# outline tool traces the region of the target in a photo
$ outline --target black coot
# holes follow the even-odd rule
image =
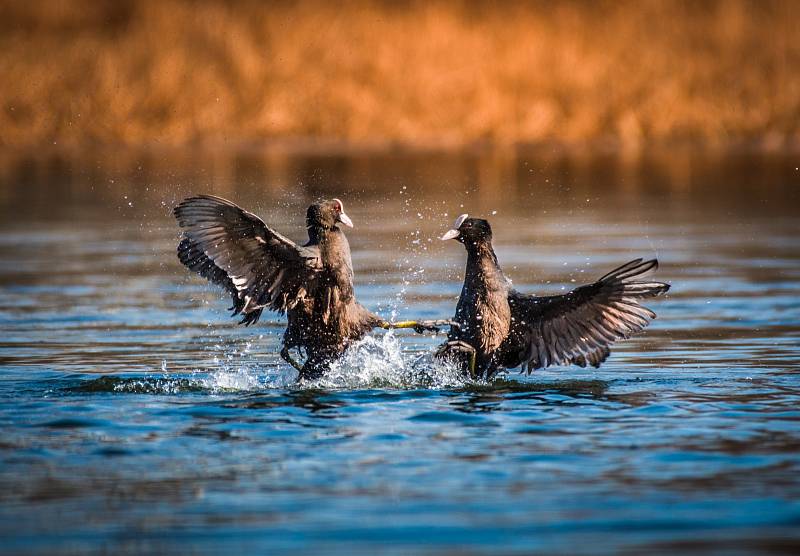
[[[492,232],[488,221],[461,215],[442,239],[455,239],[464,245],[468,255],[464,282],[454,319],[458,326],[451,327],[447,342],[440,349],[436,355],[457,360],[475,377],[489,378],[500,369],[521,366],[528,372],[553,365],[576,364],[583,367],[588,364],[598,367],[608,357],[612,343],[644,329],[656,315],[649,309],[639,304],[639,300],[657,296],[669,290],[669,284],[634,280],[657,268],[657,261],[637,259],[619,267],[591,284],[580,287],[564,295],[540,297],[521,293],[513,289],[501,270],[492,247]]]
[[[184,232],[178,248],[178,257],[184,265],[214,283],[223,287],[232,295],[234,315],[242,314],[241,323],[248,325],[257,322],[264,308],[287,314],[288,325],[283,338],[282,357],[300,371],[300,378],[318,378],[343,352],[349,343],[360,339],[373,328],[413,328],[419,332],[430,329],[449,321],[410,321],[390,323],[369,311],[356,301],[353,288],[353,274],[349,244],[339,224],[353,227],[339,199],[314,202],[307,211],[308,242],[301,246],[273,230],[255,215],[220,197],[202,195],[185,199],[173,211]],[[289,353],[292,348],[302,349],[307,360],[299,365]]]

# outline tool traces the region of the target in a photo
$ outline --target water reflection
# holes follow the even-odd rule
[[[239,151],[143,150],[72,152],[58,150],[29,153],[1,153],[0,158],[0,202],[5,209],[29,211],[35,209],[71,217],[134,216],[165,201],[170,207],[183,195],[202,190],[246,202],[279,200],[286,210],[302,208],[309,200],[336,192],[361,204],[387,193],[397,203],[400,190],[412,195],[424,194],[427,205],[453,211],[453,203],[508,208],[520,202],[529,207],[575,205],[601,201],[611,190],[620,210],[631,209],[642,192],[661,194],[678,202],[686,196],[698,199],[693,210],[714,212],[749,203],[748,212],[795,215],[798,199],[796,157],[788,153],[773,153],[653,149],[633,157],[614,154],[583,153],[553,149],[476,148],[471,151],[321,152],[316,155],[283,149]],[[790,207],[783,200],[795,201]]]

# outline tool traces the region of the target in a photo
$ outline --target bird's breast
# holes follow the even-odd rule
[[[487,291],[480,294],[460,298],[455,318],[460,327],[451,334],[451,338],[465,341],[485,352],[491,352],[497,349],[510,332],[511,314],[509,303],[505,295],[490,295]]]
[[[499,347],[508,335],[510,331],[511,319],[511,313],[507,298],[504,295],[502,298],[492,297],[484,301],[479,308],[477,319],[477,327],[479,331],[480,345],[486,352],[493,352]]]

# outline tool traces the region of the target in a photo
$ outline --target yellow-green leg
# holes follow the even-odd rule
[[[456,324],[452,321],[448,320],[432,320],[420,321],[408,320],[406,321],[390,322],[382,320],[378,327],[385,329],[406,329],[411,328],[420,333],[427,331],[434,331],[438,332],[440,326],[452,326]]]

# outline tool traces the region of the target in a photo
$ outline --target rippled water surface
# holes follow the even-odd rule
[[[43,157],[3,163],[0,238],[0,551],[11,553],[139,552],[217,553],[234,550],[262,553],[578,553],[662,551],[796,552],[800,547],[800,269],[797,157],[618,161],[515,154],[189,157],[147,154],[123,156]],[[244,204],[285,235],[301,240],[305,205],[320,194],[341,197],[356,226],[350,233],[359,299],[386,317],[445,318],[453,313],[466,258],[459,244],[434,241],[461,211],[486,217],[494,224],[497,255],[518,289],[539,293],[558,292],[592,280],[631,258],[658,256],[660,278],[674,284],[669,295],[650,304],[660,316],[644,334],[618,345],[602,369],[555,368],[525,376],[512,372],[489,384],[471,384],[429,360],[441,337],[376,333],[350,352],[330,376],[316,383],[297,385],[294,372],[277,355],[284,318],[269,314],[254,328],[237,327],[226,311],[229,300],[181,267],[174,254],[178,234],[169,210],[184,195],[210,191]]]

